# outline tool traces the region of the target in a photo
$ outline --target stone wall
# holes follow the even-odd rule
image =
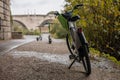
[[[7,39],[11,39],[11,32],[10,19],[10,0],[0,0],[0,39],[7,40]]]
[[[12,32],[12,39],[22,39],[23,37],[23,36],[22,32]]]

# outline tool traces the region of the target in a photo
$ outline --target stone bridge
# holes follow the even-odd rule
[[[50,23],[55,19],[55,18],[54,14],[50,13],[46,14],[48,15],[13,15],[13,21],[20,23],[21,25],[29,30],[34,30],[40,28],[38,27],[43,27],[45,24]]]

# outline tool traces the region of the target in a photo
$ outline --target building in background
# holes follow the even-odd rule
[[[0,39],[5,40],[11,39],[11,28],[10,15],[10,11],[11,13],[10,8],[10,0],[0,0]]]

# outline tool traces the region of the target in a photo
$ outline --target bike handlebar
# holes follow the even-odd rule
[[[58,11],[54,11],[54,15],[59,15],[59,12]]]
[[[77,9],[82,6],[84,5],[82,4],[77,4],[79,5],[75,5],[73,9],[71,11],[65,12],[67,13],[71,13],[76,9]],[[55,15],[59,15],[59,12],[57,11],[54,12]]]
[[[82,6],[83,6],[83,4],[79,4],[75,6],[74,6],[73,10],[76,9],[77,9]]]

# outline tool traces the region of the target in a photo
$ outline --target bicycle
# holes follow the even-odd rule
[[[77,62],[75,61],[80,62],[82,61],[83,65],[83,66],[87,75],[90,75],[91,73],[91,66],[89,57],[88,53],[89,55],[89,50],[88,43],[83,32],[82,28],[80,28],[76,27],[76,23],[74,23],[80,19],[80,17],[78,15],[74,16],[72,16],[72,14],[74,10],[79,8],[80,7],[84,5],[82,4],[78,4],[80,5],[73,6],[75,7],[71,10],[62,14],[57,13],[59,12],[55,12],[55,15],[59,16],[58,17],[59,22],[62,24],[62,25],[68,32],[66,36],[66,41],[68,49],[71,54],[69,56],[70,59],[74,59],[73,61],[68,68],[70,69],[72,67],[73,63]]]
[[[42,36],[40,34],[38,38],[37,36],[36,39],[37,41],[41,40],[42,42]]]

